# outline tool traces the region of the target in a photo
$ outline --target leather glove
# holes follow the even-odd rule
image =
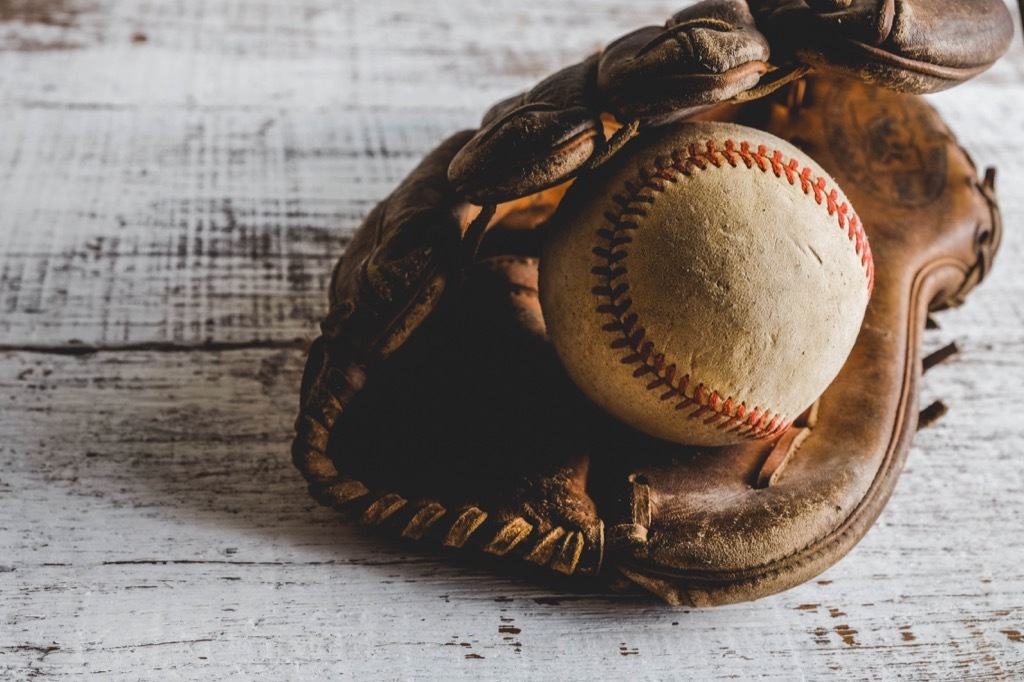
[[[959,303],[987,272],[999,241],[999,216],[990,175],[978,182],[974,167],[935,112],[916,97],[824,74],[783,85],[798,69],[763,86],[764,77],[775,72],[741,2],[711,0],[673,18],[665,29],[641,29],[490,112],[481,130],[457,134],[431,153],[368,217],[342,256],[332,279],[329,311],[306,365],[293,457],[318,501],[395,535],[526,560],[571,575],[594,575],[610,585],[633,582],[676,604],[710,605],[766,596],[808,579],[841,558],[866,533],[891,493],[918,423],[917,386],[922,366],[920,339],[929,311]],[[876,257],[875,291],[859,341],[839,378],[790,431],[771,441],[711,450],[658,442],[617,423],[587,401],[568,380],[548,342],[536,289],[536,267],[544,225],[565,192],[564,181],[604,162],[645,127],[688,118],[731,121],[773,132],[802,148],[837,178],[864,221]],[[690,58],[716,41],[729,54],[707,73],[708,61]],[[616,134],[607,114],[634,118]],[[687,87],[665,89],[674,68]],[[661,49],[670,55],[644,64],[644,57]],[[639,85],[650,67],[650,90]],[[470,203],[498,203],[482,212]],[[572,69],[585,70],[584,88]]]

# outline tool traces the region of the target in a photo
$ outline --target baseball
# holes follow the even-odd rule
[[[723,445],[778,436],[819,397],[840,371],[858,336],[873,283],[874,264],[863,226],[843,192],[815,161],[789,143],[762,131],[725,123],[684,123],[636,138],[599,170],[576,181],[551,220],[540,263],[540,298],[549,336],[568,374],[588,397],[620,420],[655,437],[691,445]]]

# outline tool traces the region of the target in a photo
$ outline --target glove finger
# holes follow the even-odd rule
[[[310,348],[301,388],[301,402],[292,449],[293,462],[309,482],[311,495],[323,504],[336,506],[366,493],[364,485],[341,474],[326,453],[333,426],[365,384],[367,367],[384,359],[402,344],[433,310],[453,273],[467,206],[448,184],[445,171],[453,155],[471,135],[463,132],[447,140],[421,162],[387,199],[373,210],[356,233],[335,268],[330,289],[330,310],[321,325],[323,334]]]
[[[608,109],[620,120],[639,119],[647,123],[662,123],[681,119],[753,88],[768,70],[769,48],[767,40],[756,29],[753,18],[743,0],[707,0],[674,15],[664,27],[644,27],[608,45],[601,57],[598,69],[598,90]]]
[[[529,91],[495,105],[484,118],[482,128],[455,157],[449,169],[449,177],[455,188],[477,204],[497,204],[541,191],[569,179],[590,157],[603,141],[603,129],[598,108],[594,106],[589,92],[596,64],[596,57],[557,72]]]
[[[382,360],[401,344],[433,309],[457,269],[459,245],[471,209],[447,180],[446,172],[451,159],[472,134],[465,132],[451,137],[425,158],[393,192],[371,212],[346,249],[333,273],[330,294],[331,309],[321,326],[332,354],[350,355],[361,362]]]
[[[482,128],[453,161],[448,174],[454,186],[476,204],[494,204],[533,194],[571,179],[605,144],[600,112],[607,111],[624,121],[637,119],[649,123],[680,119],[753,88],[768,69],[768,43],[758,32],[743,0],[707,0],[675,15],[664,27],[644,27],[610,44],[604,52],[554,74],[527,92],[497,104],[484,118]]]
[[[939,91],[956,85],[988,69],[1008,48],[1013,36],[1012,18],[1002,0],[977,0],[970,2],[955,0],[749,0],[759,27],[768,36],[776,59],[801,61],[823,70],[833,71],[899,92],[919,94]]]

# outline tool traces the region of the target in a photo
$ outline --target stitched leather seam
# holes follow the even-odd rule
[[[846,42],[846,47],[853,56],[872,59],[891,67],[894,66],[906,71],[938,79],[954,81],[961,81],[979,74],[987,70],[990,66],[986,64],[960,67],[931,64],[918,60],[900,56],[889,51],[860,41],[851,40]]]
[[[688,419],[702,419],[707,425],[751,439],[770,439],[787,430],[792,424],[766,408],[750,406],[701,383],[694,385],[689,373],[682,375],[658,348],[632,308],[629,283],[624,279],[628,272],[628,246],[633,240],[632,233],[640,228],[640,219],[646,216],[648,207],[665,188],[667,184],[712,166],[738,168],[741,164],[764,173],[770,172],[796,186],[822,206],[846,233],[865,269],[869,297],[874,285],[874,262],[865,232],[859,218],[847,202],[840,202],[837,188],[830,188],[825,177],[814,177],[810,168],[802,167],[796,159],[788,159],[778,150],[769,151],[765,145],[754,147],[748,142],[724,141],[724,149],[718,149],[718,142],[709,139],[704,148],[692,144],[687,150],[673,150],[670,163],[658,163],[653,168],[641,170],[641,184],[626,183],[627,195],[613,198],[620,208],[605,214],[607,225],[597,230],[598,245],[591,250],[601,261],[592,270],[599,283],[591,290],[598,299],[597,312],[612,319],[601,328],[615,336],[609,345],[613,349],[623,351],[622,364],[637,366],[632,376],[646,382],[647,391],[660,391],[660,400],[676,400],[675,410],[688,411]]]

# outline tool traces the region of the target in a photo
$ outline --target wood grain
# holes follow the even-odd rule
[[[330,266],[363,216],[441,137],[475,123],[484,108],[629,28],[661,21],[678,7],[660,1],[638,8],[608,0],[514,3],[291,0],[0,0],[0,680],[96,676],[102,679],[750,679],[1015,680],[1024,678],[1024,467],[1024,426],[1014,410],[1024,392],[1024,134],[1024,47],[1018,37],[1010,56],[977,81],[933,98],[980,166],[997,165],[1007,231],[993,274],[962,309],[943,314],[925,342],[934,350],[956,341],[962,353],[927,374],[922,403],[944,399],[951,411],[919,435],[902,480],[880,521],[852,554],[814,582],[756,603],[705,611],[670,609],[641,594],[605,595],[583,586],[522,575],[498,562],[469,560],[367,535],[310,501],[287,456],[305,342],[315,334]]]

